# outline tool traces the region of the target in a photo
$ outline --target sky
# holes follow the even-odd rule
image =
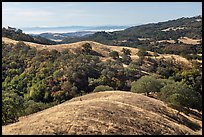
[[[114,25],[129,25],[127,26],[139,25],[149,23],[154,23],[171,20],[183,17],[191,17],[195,16],[202,15],[202,2],[2,2],[2,25],[5,27],[9,26],[18,28],[25,27],[41,27],[74,26],[91,26]]]

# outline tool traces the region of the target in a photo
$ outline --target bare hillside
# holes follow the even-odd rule
[[[193,39],[186,37],[182,37],[179,39],[177,39],[181,42],[187,44],[191,44],[196,45],[197,44],[201,44],[201,40],[203,39]]]
[[[168,107],[162,102],[158,100],[144,96],[145,95],[128,92],[120,91],[107,91],[103,92],[93,93],[79,97],[73,98],[73,99],[53,107],[33,114],[22,118],[21,117],[19,122],[2,127],[3,134],[39,134],[85,134],[123,134],[130,135],[128,134],[141,135],[164,135],[201,134],[201,120],[190,118],[182,113],[179,117],[176,117],[176,110],[172,109]]]

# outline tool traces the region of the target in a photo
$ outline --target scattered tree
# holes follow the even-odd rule
[[[90,43],[86,43],[82,45],[82,49],[83,47],[82,52],[86,54],[90,54],[90,53],[92,50],[92,45],[91,47]]]
[[[148,96],[150,92],[159,92],[161,87],[162,87],[162,83],[154,77],[152,76],[142,76],[141,78],[136,81],[133,82],[131,86],[131,91],[133,92],[140,93],[144,93]]]

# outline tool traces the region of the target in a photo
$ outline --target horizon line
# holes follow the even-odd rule
[[[128,24],[124,25],[126,24],[122,25],[123,24],[119,25],[110,24],[100,25],[73,25],[57,26],[34,26],[26,27],[22,26],[18,27],[13,27],[15,28],[25,28],[23,29],[28,28],[51,28],[60,27],[58,28],[63,27],[94,27],[109,26],[122,26],[131,27],[136,26],[149,24],[154,23],[158,23],[165,22],[173,20],[175,20],[183,18],[188,18],[197,17],[201,16],[202,18],[202,14],[198,15],[190,16],[184,16],[177,18],[165,20],[156,22],[148,22],[144,23],[132,24]],[[2,24],[2,28],[4,27],[8,27],[8,26],[12,27],[13,26],[9,25],[3,26]]]

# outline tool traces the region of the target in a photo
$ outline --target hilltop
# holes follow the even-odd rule
[[[29,135],[33,134],[38,135],[59,135],[76,134],[80,135],[84,134],[93,135],[99,134],[108,135],[121,135],[119,134],[128,135],[188,135],[201,134],[200,129],[201,129],[202,121],[188,116],[183,113],[177,117],[176,114],[176,110],[170,108],[164,103],[158,100],[144,96],[144,95],[135,93],[120,91],[106,91],[104,92],[94,93],[74,98],[68,101],[61,104],[39,112],[23,117],[21,117],[19,122],[2,127],[2,131],[3,135],[13,134],[20,135]]]

